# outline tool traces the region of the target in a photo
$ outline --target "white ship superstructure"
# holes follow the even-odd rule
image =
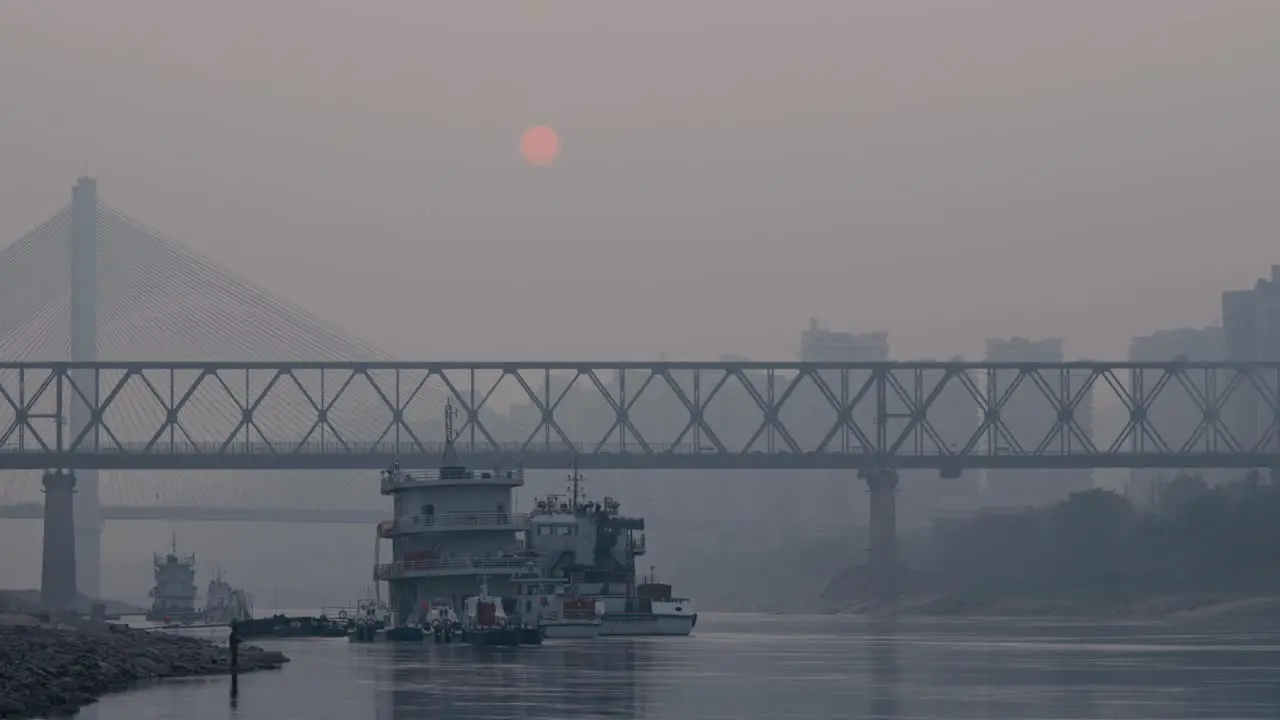
[[[379,524],[378,537],[392,541],[392,562],[375,565],[374,580],[388,582],[390,605],[396,625],[418,625],[429,621],[433,604],[447,602],[456,613],[462,610],[465,599],[474,595],[483,579],[497,596],[514,596],[511,575],[529,571],[532,561],[518,546],[517,531],[523,530],[528,517],[511,512],[514,488],[524,485],[523,470],[477,471],[449,463],[452,455],[452,407],[447,407],[447,451],[444,466],[433,470],[405,471],[397,464],[382,473],[381,492],[394,498],[394,518]]]

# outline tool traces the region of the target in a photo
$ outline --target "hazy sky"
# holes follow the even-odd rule
[[[1214,323],[1222,289],[1248,286],[1280,257],[1280,3],[1197,0],[856,2],[852,0],[766,0],[286,2],[10,2],[0,5],[0,242],[9,243],[64,204],[76,175],[88,169],[113,205],[404,358],[703,357],[734,351],[762,359],[794,357],[798,331],[812,313],[834,328],[889,331],[895,357],[979,355],[984,335],[1064,335],[1072,356],[1123,357],[1129,337],[1163,327]],[[522,129],[543,122],[559,130],[564,150],[553,168],[529,168],[517,153]]]

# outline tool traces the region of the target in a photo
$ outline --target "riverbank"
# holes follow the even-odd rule
[[[23,718],[73,710],[96,701],[100,695],[128,689],[142,680],[230,673],[229,648],[202,639],[86,621],[52,623],[24,613],[0,614],[0,718]],[[242,644],[239,655],[240,673],[278,668],[289,659],[282,654]]]

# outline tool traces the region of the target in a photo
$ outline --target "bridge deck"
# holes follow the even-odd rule
[[[85,468],[122,469],[324,469],[438,465],[444,450],[444,403],[461,410],[453,446],[465,465],[484,467],[659,469],[923,469],[1141,467],[1272,467],[1280,464],[1280,363],[1011,363],[1007,362],[789,363],[672,362],[640,363],[433,363],[247,362],[17,363],[0,363],[0,469]],[[1102,433],[1098,419],[1109,412],[1115,428]],[[86,418],[70,428],[67,417]]]

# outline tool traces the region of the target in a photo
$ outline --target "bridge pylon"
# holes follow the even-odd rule
[[[73,362],[91,362],[98,360],[97,335],[98,309],[97,285],[99,205],[96,180],[82,176],[73,188],[71,206],[71,308],[70,312],[71,358]],[[76,582],[80,591],[95,599],[101,596],[101,543],[102,527],[99,477],[97,469],[85,468],[78,471],[76,479],[78,490],[75,494],[74,534],[78,558]],[[93,405],[98,404],[100,388],[91,370],[72,370],[72,380],[81,391],[71,393],[69,415],[69,436],[75,439],[93,422]]]

